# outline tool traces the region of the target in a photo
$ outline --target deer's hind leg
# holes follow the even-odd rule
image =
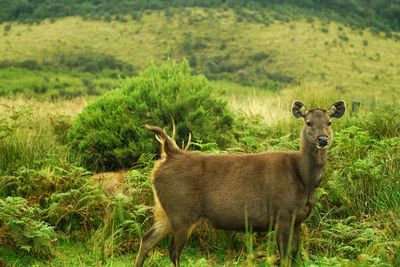
[[[168,234],[171,232],[171,225],[169,220],[157,199],[156,198],[155,205],[155,222],[148,232],[142,237],[140,246],[138,254],[136,258],[135,266],[138,267],[144,266],[143,265],[145,258],[151,249],[158,243]]]
[[[196,224],[200,218],[200,208],[194,205],[188,205],[178,210],[170,209],[167,213],[171,223],[172,235],[171,240],[169,246],[169,254],[171,261],[175,266],[180,267],[180,256],[183,248],[190,235]]]
[[[169,246],[169,254],[171,262],[177,267],[181,266],[180,265],[180,256],[183,248],[192,231],[193,227],[194,229],[195,224],[187,225],[181,225],[178,229],[173,231],[171,239]]]

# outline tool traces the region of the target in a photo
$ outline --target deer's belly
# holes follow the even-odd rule
[[[221,205],[221,203],[210,206],[206,209],[203,215],[215,228],[219,229],[228,230],[245,231],[249,230],[258,231],[265,231],[271,228],[269,226],[274,224],[274,215],[275,213],[269,204],[263,201],[248,201],[250,202],[242,201],[234,203],[230,203],[230,205]]]

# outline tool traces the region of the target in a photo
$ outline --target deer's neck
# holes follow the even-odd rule
[[[304,137],[302,138],[301,151],[300,149],[301,154],[302,176],[303,182],[306,187],[310,189],[315,189],[320,183],[322,179],[325,172],[327,155],[327,149],[318,149],[315,144],[308,142]]]

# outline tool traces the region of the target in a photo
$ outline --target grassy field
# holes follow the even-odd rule
[[[52,70],[56,69],[65,73],[42,74],[52,81],[58,79],[68,83],[75,87],[83,84],[68,70],[66,71],[61,58],[75,58],[90,52],[99,55],[109,55],[132,66],[137,71],[147,66],[151,60],[158,62],[164,61],[169,57],[180,59],[184,57],[188,58],[196,73],[203,73],[213,79],[233,81],[237,83],[261,86],[271,90],[299,85],[325,89],[361,99],[381,97],[391,99],[399,94],[400,45],[398,41],[374,34],[366,30],[356,30],[331,22],[297,20],[286,22],[276,21],[267,13],[271,24],[240,22],[233,12],[213,9],[197,9],[176,9],[172,16],[166,16],[164,11],[149,11],[138,21],[129,19],[125,22],[85,20],[77,17],[72,17],[43,22],[37,25],[11,23],[11,28],[3,33],[0,43],[0,57],[3,61],[20,62],[27,60],[34,60],[40,65],[47,62]],[[33,72],[26,72],[14,68],[2,71],[8,80],[2,90],[30,87],[26,84],[21,84],[21,77],[37,76]],[[94,81],[95,86],[105,81],[107,86],[116,84],[102,78],[107,75],[76,74],[79,78]],[[35,84],[41,84],[40,80],[34,79]]]
[[[109,197],[90,181],[91,173],[83,167],[81,156],[69,148],[68,132],[75,119],[85,108],[100,99],[100,95],[123,83],[125,76],[136,75],[153,61],[159,66],[170,57],[176,59],[187,58],[195,74],[203,74],[211,80],[214,96],[225,100],[241,124],[235,126],[238,144],[228,147],[228,151],[241,149],[249,152],[297,149],[301,122],[291,117],[290,108],[292,101],[299,98],[310,108],[317,106],[327,108],[338,99],[346,99],[349,111],[342,120],[334,122],[335,141],[329,153],[327,175],[317,192],[318,202],[311,216],[302,227],[301,266],[400,266],[400,118],[400,42],[364,30],[354,30],[338,23],[296,19],[286,22],[274,20],[272,14],[266,13],[268,23],[241,21],[232,10],[190,8],[173,10],[172,15],[162,11],[150,11],[143,13],[141,20],[111,21],[84,20],[78,17],[69,17],[33,24],[6,23],[0,36],[0,234],[0,263],[5,260],[5,266],[132,266],[142,233],[148,229],[152,219],[152,195],[149,178],[154,161],[152,156],[144,155],[129,171],[124,184],[128,194]],[[193,234],[182,254],[182,266],[273,266],[277,260],[274,234],[227,233],[202,225]],[[166,239],[148,256],[147,266],[166,266],[170,263],[168,255],[168,243]],[[95,60],[88,60],[85,54],[91,55]],[[360,108],[351,106],[359,102]],[[210,146],[219,153],[218,147]]]
[[[302,261],[301,266],[397,266],[400,243],[398,239],[400,203],[400,185],[397,178],[399,174],[399,120],[387,121],[392,115],[398,114],[393,105],[386,110],[379,103],[374,106],[364,106],[363,111],[357,114],[347,114],[344,120],[334,124],[336,139],[330,155],[328,173],[318,193],[319,203],[303,228]],[[79,164],[79,159],[70,154],[59,140],[60,134],[56,125],[67,116],[76,116],[87,104],[97,100],[82,98],[53,102],[28,99],[11,100],[2,98],[2,126],[6,117],[12,129],[3,139],[1,150],[4,155],[14,155],[10,158],[1,159],[2,170],[2,188],[6,191],[11,189],[11,195],[25,196],[35,202],[46,197],[48,190],[53,191],[51,184],[56,184],[69,195],[70,190],[63,180],[78,182],[79,177],[89,179],[84,169],[75,169],[74,164]],[[95,225],[90,226],[94,230],[87,232],[83,229],[76,232],[64,228],[63,224],[57,226],[58,240],[52,247],[53,257],[49,260],[4,247],[0,249],[3,259],[12,266],[132,266],[138,243],[136,231],[137,224],[125,226],[114,217],[113,235],[104,234],[103,226],[97,229]],[[203,226],[193,234],[181,257],[183,266],[272,266],[277,260],[273,232],[266,236],[226,233]],[[286,101],[299,96],[298,92],[292,95],[270,96],[280,102],[270,102],[269,106],[275,113],[271,126],[273,131],[266,140],[254,138],[258,145],[257,150],[289,149],[297,146],[297,134],[301,124],[290,117]],[[126,182],[126,187],[134,189],[127,199],[151,206],[151,195],[148,185],[149,169],[133,168]],[[150,254],[147,264],[152,266],[169,265],[166,239]],[[86,184],[78,190],[78,198],[85,199],[82,195],[87,190],[99,206],[109,203],[119,203],[117,198],[107,199],[99,189],[88,189]],[[258,104],[261,100],[253,87],[254,93],[237,91],[229,95],[229,99],[243,99],[243,95],[254,105],[253,110],[261,112],[267,108]],[[304,97],[306,102],[327,106],[337,95],[327,95],[321,100],[317,91]],[[85,222],[87,216],[98,216],[96,211],[90,210],[89,203],[79,204],[70,203],[73,208],[87,210],[82,215]],[[44,188],[22,186],[16,191],[9,178],[14,179],[17,185],[26,181],[35,181]],[[99,242],[103,233],[107,239],[103,250]],[[132,212],[132,208],[123,201],[122,208]],[[144,231],[151,220],[145,220],[142,226]],[[282,113],[276,113],[281,107]]]

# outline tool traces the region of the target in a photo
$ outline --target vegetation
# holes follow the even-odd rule
[[[287,15],[291,20],[281,22],[271,10],[259,15],[257,10],[247,10],[241,13],[249,19],[238,20],[237,10],[231,9],[222,10],[218,9],[193,8],[191,9],[175,9],[172,16],[167,16],[164,11],[155,10],[142,13],[140,21],[128,17],[125,22],[113,19],[109,22],[101,20],[85,20],[75,17],[61,18],[54,21],[45,20],[39,24],[30,25],[12,22],[6,23],[0,41],[0,78],[5,81],[0,84],[0,94],[6,96],[21,95],[31,97],[37,96],[54,98],[61,97],[67,98],[102,94],[117,85],[119,77],[133,76],[148,66],[150,59],[159,65],[171,58],[178,60],[186,57],[195,74],[202,74],[212,81],[228,81],[247,86],[256,86],[271,91],[278,91],[291,86],[303,85],[313,81],[337,88],[342,93],[352,94],[356,97],[365,97],[366,87],[370,91],[383,90],[383,96],[390,98],[396,94],[400,76],[397,73],[400,52],[397,39],[398,33],[393,31],[393,39],[388,39],[382,34],[367,30],[358,30],[330,21],[314,19],[308,20]],[[367,97],[376,97],[375,93]],[[255,21],[249,18],[260,18]]]
[[[0,245],[27,252],[38,257],[42,257],[51,256],[51,242],[55,240],[56,236],[53,228],[36,216],[40,216],[43,211],[39,208],[28,205],[27,200],[19,197],[8,197],[4,199],[0,199],[0,234]]]
[[[176,120],[177,143],[181,144],[188,137],[189,133],[193,134],[195,143],[215,143],[222,148],[227,147],[232,141],[231,131],[233,126],[233,120],[231,112],[227,108],[225,102],[215,99],[211,96],[212,88],[204,77],[190,75],[190,68],[184,63],[179,66],[172,62],[160,68],[152,66],[136,77],[123,82],[120,87],[110,92],[86,108],[78,117],[69,133],[69,144],[84,157],[86,166],[92,170],[103,170],[118,169],[131,166],[144,152],[155,154],[159,150],[159,146],[154,139],[144,127],[145,124],[165,126],[172,126],[172,120]]]
[[[342,120],[333,123],[334,141],[329,152],[327,173],[317,193],[317,205],[303,227],[300,266],[400,266],[400,182],[400,141],[399,86],[400,82],[399,9],[398,1],[300,1],[178,1],[157,1],[59,1],[7,0],[0,3],[0,105],[0,266],[67,266],[121,266],[132,265],[142,235],[152,223],[152,191],[149,177],[155,161],[159,156],[159,144],[142,126],[146,123],[157,124],[172,132],[171,116],[176,121],[178,146],[192,133],[192,150],[219,153],[257,152],[267,150],[297,150],[301,122],[291,118],[289,107],[294,99],[300,99],[309,107],[328,107],[337,99],[346,99],[349,111]],[[183,253],[182,266],[270,266],[278,262],[273,234],[232,233],[213,230],[206,223],[196,228]],[[92,171],[117,169],[128,166],[121,194],[110,196],[91,180]],[[146,263],[150,266],[170,265],[166,239],[149,256]],[[185,63],[172,63],[186,57]]]
[[[79,256],[84,265],[92,265],[100,261],[116,265],[131,263],[138,248],[140,238],[151,222],[152,193],[149,180],[150,172],[154,162],[152,144],[158,146],[153,137],[143,134],[147,138],[140,139],[143,154],[139,157],[126,176],[124,195],[106,196],[103,190],[89,181],[90,173],[78,166],[86,155],[81,152],[70,152],[68,148],[73,142],[72,135],[66,136],[73,122],[69,117],[62,114],[57,116],[44,113],[31,117],[32,109],[14,107],[6,109],[1,121],[1,152],[8,158],[2,158],[1,199],[4,203],[0,212],[1,229],[18,225],[18,236],[9,231],[0,231],[0,250],[4,261],[13,263],[17,257],[13,250],[22,252],[24,265],[34,263],[40,266],[59,262],[68,252],[73,261]],[[400,200],[398,177],[400,168],[399,120],[395,119],[383,124],[384,118],[397,117],[398,112],[396,104],[370,104],[363,102],[363,110],[348,113],[345,119],[334,126],[336,138],[330,151],[328,173],[318,193],[318,204],[305,226],[301,254],[303,261],[302,266],[346,264],[382,266],[399,264],[398,253],[400,246],[397,236],[399,230]],[[216,231],[203,224],[194,234],[183,256],[183,263],[188,266],[270,265],[276,262],[274,239],[273,233],[264,236]],[[145,94],[140,88],[150,88],[149,84],[164,85],[166,89],[153,92],[156,96],[163,94],[164,99],[168,99],[168,93],[181,92],[181,98],[188,95],[189,85],[193,86],[195,92],[209,96],[208,83],[204,78],[190,75],[186,64],[171,64],[161,67],[152,66],[138,77],[124,81],[120,87],[87,107],[77,121],[88,115],[88,110],[96,109],[119,98],[112,96],[120,94],[126,99],[135,92]],[[249,152],[298,148],[298,134],[300,123],[293,119],[282,118],[267,126],[260,118],[235,114],[235,118],[241,120],[241,124],[229,125],[237,142],[225,143],[225,149],[232,150],[242,149]],[[329,106],[337,97],[333,92],[321,99],[318,93],[302,97],[311,106]],[[169,259],[164,249],[167,244],[163,241],[161,248],[150,256],[148,264],[168,263]],[[169,108],[154,113],[161,116],[158,122],[170,125]],[[186,132],[182,135],[179,129],[187,130],[189,124],[177,124],[178,136],[186,137]],[[293,98],[293,94],[289,96],[275,96],[274,102],[286,101]],[[145,100],[139,97],[147,106],[155,102],[150,93]],[[202,146],[203,150],[220,151],[221,146]],[[204,110],[208,101],[199,104]],[[197,133],[194,129],[192,137],[196,138]],[[181,91],[173,91],[179,88],[187,88]]]
[[[276,11],[276,16],[283,19],[294,16],[296,13],[307,14],[313,13],[318,16],[325,17],[347,23],[355,27],[373,27],[379,30],[389,31],[393,30],[397,32],[400,28],[400,5],[397,0],[385,1],[368,1],[367,6],[363,0],[348,1],[340,0],[318,1],[313,0],[311,1],[306,0],[296,1],[289,0],[283,1],[264,1],[260,0],[246,1],[185,1],[181,0],[165,1],[142,1],[138,0],[130,1],[118,1],[118,3],[112,3],[102,0],[94,0],[76,1],[72,3],[68,1],[55,1],[51,0],[41,1],[30,1],[24,0],[10,1],[4,1],[0,7],[3,11],[0,17],[0,21],[18,21],[30,23],[48,18],[54,18],[78,15],[87,18],[103,19],[107,21],[114,17],[117,21],[126,22],[124,16],[129,15],[136,19],[141,19],[139,14],[147,10],[166,10],[167,16],[171,16],[174,8],[196,7],[213,8],[231,8],[235,9],[239,16],[253,21],[259,18],[246,17],[244,9],[257,10],[272,10]]]

